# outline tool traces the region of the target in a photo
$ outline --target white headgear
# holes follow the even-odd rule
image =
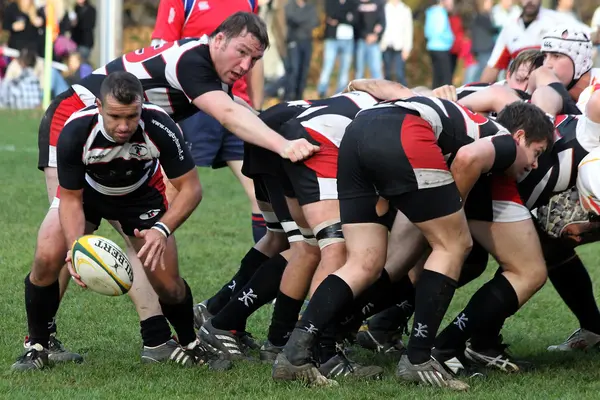
[[[592,55],[593,46],[589,34],[579,28],[563,27],[559,27],[549,32],[542,38],[541,52],[559,53],[567,56],[572,60],[574,67],[574,75],[573,80],[578,80],[582,75],[590,70],[593,64]]]

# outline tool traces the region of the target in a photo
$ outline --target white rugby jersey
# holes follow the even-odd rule
[[[579,96],[577,103],[577,107],[581,110],[582,113],[585,113],[585,109],[587,104],[593,92],[600,90],[600,68],[592,68],[590,71],[591,76],[590,77],[590,82],[588,87],[582,91],[582,92]]]

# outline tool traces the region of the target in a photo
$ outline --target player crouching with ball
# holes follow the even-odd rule
[[[193,302],[191,290],[179,274],[175,237],[171,234],[191,215],[202,199],[202,189],[193,161],[177,125],[160,107],[143,102],[144,94],[140,81],[129,72],[114,72],[103,81],[97,103],[76,112],[65,124],[58,141],[57,156],[60,197],[59,213],[62,230],[67,244],[73,243],[80,237],[97,229],[102,219],[119,221],[123,231],[129,238],[144,266],[147,278],[158,295],[163,314],[176,331],[179,343],[170,340],[159,346],[162,354],[177,363],[187,365],[210,363],[215,368],[227,368],[225,364],[201,345],[196,338],[193,323]],[[13,370],[41,369],[50,365],[46,345],[50,334],[47,325],[48,318],[56,314],[59,304],[57,285],[60,268],[43,272],[53,282],[48,286],[35,286],[27,276],[25,283],[25,294],[30,343],[24,354],[12,365]],[[161,166],[179,194],[169,207],[166,199]],[[65,258],[71,274],[78,285],[86,287],[71,265],[71,251]],[[163,331],[171,331],[165,320],[163,326],[156,327]]]

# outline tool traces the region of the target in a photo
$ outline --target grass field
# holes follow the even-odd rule
[[[21,352],[26,326],[23,296],[23,279],[29,270],[33,255],[37,230],[48,206],[42,173],[36,170],[38,113],[0,113],[0,220],[3,228],[0,232],[0,291],[2,298],[0,305],[1,330],[0,339],[0,398],[18,399],[22,398],[149,399],[203,398],[226,399],[371,399],[388,398],[425,399],[600,399],[600,354],[547,354],[546,346],[561,341],[576,328],[576,321],[549,284],[507,324],[503,335],[514,353],[535,362],[538,368],[532,373],[508,375],[493,373],[485,380],[471,381],[471,391],[460,394],[398,383],[394,378],[395,361],[361,351],[354,352],[353,357],[362,362],[377,362],[386,367],[386,378],[377,382],[356,382],[345,379],[338,388],[313,390],[297,384],[277,384],[271,380],[269,366],[248,362],[239,363],[229,372],[213,373],[203,369],[184,369],[174,366],[140,365],[141,342],[137,317],[133,306],[127,297],[107,298],[71,285],[58,315],[59,336],[68,347],[84,355],[85,363],[78,365],[65,365],[34,373],[18,374],[9,371],[10,365]],[[202,170],[200,174],[204,188],[204,200],[190,219],[177,233],[182,274],[188,281],[198,302],[212,294],[237,270],[240,259],[252,244],[248,204],[242,190],[228,170]],[[596,283],[596,291],[600,293],[600,247],[592,245],[579,250]],[[249,329],[256,337],[264,338],[272,307],[266,306],[250,319]],[[452,317],[465,303],[468,297],[495,269],[491,265],[485,276],[457,293],[448,316]],[[121,242],[106,224],[102,225],[100,233]]]

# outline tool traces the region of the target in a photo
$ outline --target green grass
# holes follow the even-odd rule
[[[0,338],[0,398],[173,399],[177,398],[254,399],[281,399],[307,398],[320,399],[437,398],[492,399],[597,399],[600,395],[599,354],[547,354],[545,347],[561,341],[577,327],[576,321],[549,284],[508,323],[503,333],[513,352],[536,363],[538,370],[532,373],[508,375],[493,373],[487,380],[471,382],[471,391],[459,394],[398,383],[393,377],[395,361],[360,351],[353,354],[361,362],[378,362],[386,367],[385,380],[377,382],[342,381],[338,388],[313,390],[297,384],[277,384],[270,378],[270,367],[256,363],[239,363],[229,372],[213,373],[203,369],[185,369],[165,365],[142,366],[139,359],[141,343],[138,320],[133,306],[127,297],[109,298],[70,285],[58,316],[59,336],[68,347],[83,354],[86,361],[80,365],[67,365],[33,373],[21,374],[9,372],[9,366],[22,351],[21,343],[27,328],[23,300],[23,279],[29,270],[35,246],[37,229],[48,207],[42,172],[36,170],[38,113],[0,113],[0,184],[2,196],[0,202],[0,264],[2,300],[0,304],[1,331]],[[202,170],[200,174],[205,190],[204,200],[188,222],[177,232],[181,270],[192,288],[197,301],[212,295],[236,270],[240,259],[252,244],[248,204],[241,188],[228,170]],[[598,246],[590,245],[579,250],[597,286],[600,276]],[[249,328],[258,338],[264,338],[272,309],[269,304],[250,319]],[[452,317],[495,268],[491,265],[485,276],[457,293],[448,316]],[[107,224],[103,224],[99,232],[122,243]]]

